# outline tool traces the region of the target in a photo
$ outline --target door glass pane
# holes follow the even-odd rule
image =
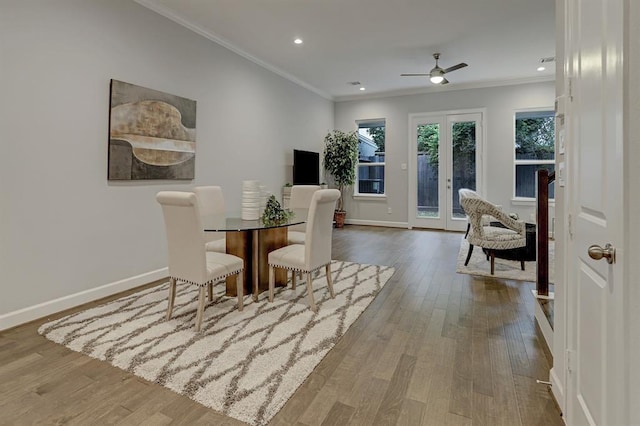
[[[439,206],[439,159],[440,125],[435,124],[425,124],[417,126],[417,205],[416,217],[422,217],[436,218],[440,217]]]
[[[462,188],[476,189],[476,121],[470,121],[468,122],[456,122],[452,123],[451,133],[452,137],[452,175],[450,178],[452,181],[452,218],[464,218],[465,214],[459,203],[458,190]]]

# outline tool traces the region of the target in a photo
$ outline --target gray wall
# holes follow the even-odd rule
[[[546,107],[553,109],[555,96],[554,81],[526,84],[487,88],[443,91],[421,94],[355,101],[337,102],[335,109],[335,125],[337,129],[352,130],[356,128],[355,120],[386,118],[386,200],[363,200],[346,197],[345,203],[348,220],[404,223],[408,222],[408,170],[401,170],[401,163],[408,163],[408,148],[409,114],[478,108],[487,108],[485,147],[485,196],[493,202],[502,205],[505,211],[516,212],[525,220],[535,211],[532,203],[529,207],[512,203],[514,164],[514,112],[519,109]],[[393,213],[387,213],[390,206]]]
[[[28,319],[99,297],[161,276],[166,265],[166,245],[161,212],[154,198],[157,190],[186,190],[195,185],[216,184],[223,186],[228,207],[239,211],[242,179],[260,179],[277,195],[282,185],[291,178],[292,148],[321,151],[324,134],[333,127],[333,103],[288,81],[129,0],[66,0],[46,1],[12,0],[0,4],[0,117],[2,148],[0,159],[0,188],[3,199],[0,211],[0,269],[3,281],[0,302],[0,329]],[[109,82],[112,78],[197,100],[196,180],[192,181],[110,182],[106,179],[107,161]]]

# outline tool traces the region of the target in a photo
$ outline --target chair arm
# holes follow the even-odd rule
[[[526,236],[526,226],[524,221],[520,220],[516,220],[512,218],[507,214],[499,210],[495,210],[497,214],[492,215],[502,224],[508,228],[518,233],[523,236]]]

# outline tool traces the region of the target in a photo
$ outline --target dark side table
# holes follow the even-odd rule
[[[526,229],[526,245],[520,248],[504,250],[494,250],[495,254],[495,257],[508,260],[521,261],[536,261],[536,224],[530,223],[525,223]],[[497,227],[506,228],[501,222],[490,222],[490,226]],[[489,252],[485,249],[483,249],[486,255]]]

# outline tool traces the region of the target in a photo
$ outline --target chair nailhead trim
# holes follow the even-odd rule
[[[272,266],[278,268],[289,270],[296,272],[302,272],[309,273],[314,271],[324,266],[328,265],[329,264],[321,265],[319,267],[312,270],[308,270],[299,268],[294,268],[278,264],[269,264],[269,266]]]
[[[243,267],[233,272],[228,273],[224,275],[216,277],[214,280],[211,280],[204,283],[198,283],[178,277],[172,276],[169,277],[175,280],[195,285],[199,287],[203,287],[209,284],[212,284],[233,275],[238,274],[238,273],[243,271]]]

